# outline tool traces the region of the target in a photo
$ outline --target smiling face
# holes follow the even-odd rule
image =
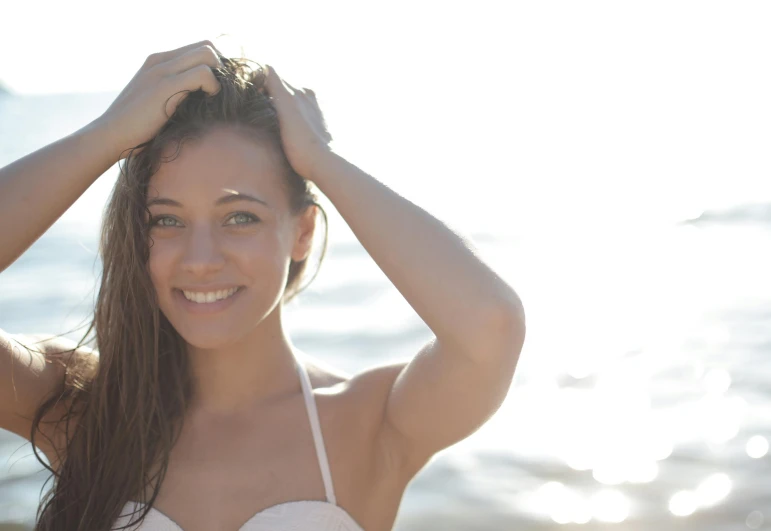
[[[216,348],[241,338],[264,320],[280,304],[287,278],[290,259],[303,260],[309,252],[313,233],[315,208],[309,208],[303,216],[293,217],[279,165],[270,149],[232,128],[218,127],[199,139],[186,142],[174,160],[162,164],[149,182],[147,198],[150,215],[152,245],[150,251],[148,267],[161,310],[173,326],[188,343],[199,348]]]

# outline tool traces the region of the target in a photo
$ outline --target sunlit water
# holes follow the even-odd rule
[[[771,436],[771,365],[768,360],[771,343],[771,218],[755,207],[679,225],[652,218],[644,223],[560,223],[537,217],[508,224],[485,223],[484,201],[466,188],[464,212],[447,221],[472,237],[482,256],[513,284],[527,305],[528,337],[511,391],[498,413],[474,435],[435,456],[408,487],[394,528],[398,530],[516,530],[617,528],[626,530],[669,529],[731,530],[771,528],[768,440]],[[296,345],[310,354],[350,372],[414,355],[431,333],[330,207],[330,251],[314,284],[288,308],[288,323]],[[66,332],[81,324],[92,306],[99,263],[94,252],[101,209],[117,170],[113,168],[43,237],[0,277],[0,327],[11,332]],[[114,95],[0,98],[0,166],[79,128],[105,108]],[[46,474],[22,439],[4,431],[0,435],[0,522],[31,525]],[[364,168],[421,204],[421,189],[374,165]]]

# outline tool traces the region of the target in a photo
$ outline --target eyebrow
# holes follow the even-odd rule
[[[215,205],[219,205],[226,204],[238,201],[248,201],[257,202],[271,208],[269,204],[263,200],[257,197],[251,195],[238,192],[232,192],[227,195],[221,197],[215,201]],[[183,208],[182,204],[170,198],[157,197],[147,200],[147,207],[155,205],[163,205]]]

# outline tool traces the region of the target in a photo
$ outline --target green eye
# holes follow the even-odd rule
[[[239,212],[231,216],[226,224],[233,225],[241,225],[259,222],[259,218],[250,213],[244,212]],[[235,220],[234,224],[229,222]]]
[[[151,219],[150,226],[168,227],[172,227],[176,226],[177,220],[169,216],[158,216]]]

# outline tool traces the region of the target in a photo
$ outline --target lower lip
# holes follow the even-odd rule
[[[181,305],[190,313],[201,314],[208,314],[222,311],[233,305],[236,300],[244,289],[243,287],[239,287],[237,291],[232,295],[224,299],[209,303],[198,303],[191,301],[186,298],[181,290],[173,289],[173,296],[177,301]]]

